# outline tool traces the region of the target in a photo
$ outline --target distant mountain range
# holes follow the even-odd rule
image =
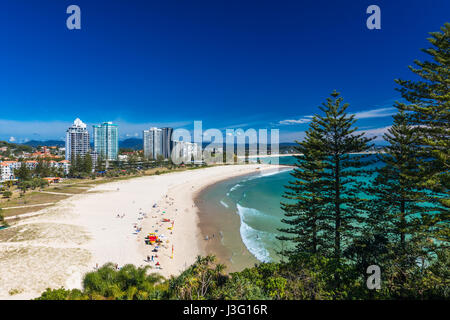
[[[142,150],[143,148],[143,139],[135,138],[130,138],[120,141],[119,142],[119,148],[128,149],[138,150]]]
[[[23,143],[23,145],[31,146],[31,147],[35,148],[39,146],[46,146],[51,147],[49,146],[63,147],[65,146],[65,142],[64,141],[54,140],[39,141],[37,140],[33,140]]]

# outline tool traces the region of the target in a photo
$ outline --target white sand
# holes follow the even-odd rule
[[[107,262],[117,263],[119,267],[129,263],[139,266],[148,265],[166,277],[177,274],[193,262],[198,254],[205,254],[198,226],[197,210],[193,201],[198,191],[216,182],[236,176],[264,170],[278,170],[277,166],[260,164],[212,167],[138,178],[98,185],[87,192],[59,202],[56,206],[41,210],[40,214],[24,220],[7,229],[0,231],[0,299],[27,299],[37,297],[47,288],[81,288],[81,280],[84,274]],[[154,262],[145,262],[147,255],[151,257],[153,247],[144,244],[144,236],[156,229],[164,241],[164,246],[160,247]],[[172,223],[161,222],[163,217],[174,221],[173,233],[167,229]],[[135,233],[135,225],[142,228],[141,232]],[[161,264],[161,270],[155,267],[157,261]],[[172,244],[174,248],[173,260],[171,257]],[[152,207],[157,202],[157,208]]]

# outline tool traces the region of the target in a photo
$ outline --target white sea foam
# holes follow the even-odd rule
[[[259,261],[264,262],[270,262],[271,260],[268,250],[264,247],[263,243],[260,239],[265,232],[259,231],[255,229],[250,226],[244,221],[246,214],[256,214],[255,211],[259,212],[258,210],[251,208],[247,208],[237,204],[238,213],[240,217],[240,234],[243,242],[251,254],[255,256]]]
[[[229,207],[228,204],[226,204],[222,199],[220,202],[224,207],[228,208]]]
[[[282,173],[286,171],[292,170],[290,169],[286,169],[284,170],[278,170],[271,172],[261,173],[260,177],[265,177],[274,175]]]
[[[282,173],[288,171],[292,170],[292,168],[287,168],[289,169],[278,169],[274,171],[272,171],[261,173],[257,175],[247,178],[249,179],[243,180],[243,182],[257,179],[274,175]]]
[[[235,185],[228,191],[232,192],[238,188],[242,186],[242,185],[238,183],[238,184]]]

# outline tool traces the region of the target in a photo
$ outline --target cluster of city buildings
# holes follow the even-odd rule
[[[100,158],[107,161],[117,160],[118,152],[118,126],[110,122],[105,122],[99,125],[93,125],[93,148],[91,148],[90,139],[90,135],[86,124],[77,118],[72,125],[66,130],[65,153],[65,159],[72,162],[79,157],[83,158],[88,154],[90,155],[93,162],[93,169],[95,167]]]
[[[65,148],[59,148],[55,146],[43,146],[39,151],[31,152],[26,152],[24,151],[19,154],[19,157],[23,159],[41,159],[39,158],[48,159],[56,159],[61,158],[65,151]],[[0,152],[4,152],[8,151],[8,147],[4,146],[6,147],[0,147]],[[8,160],[11,156],[4,156],[0,155],[0,159],[4,159]]]
[[[87,127],[80,119],[76,119],[71,127],[67,130],[66,137],[66,160],[72,161],[79,155],[82,157],[89,153],[95,164],[100,158],[107,161],[114,161],[119,160],[118,153],[119,149],[118,144],[118,126],[110,122],[105,122],[99,125],[93,125],[93,148],[91,148],[89,134]],[[172,141],[173,128],[166,127],[162,128],[154,127],[143,131],[143,149],[145,158],[153,160],[167,160],[173,156],[190,161],[193,157],[201,151],[197,144],[185,141]]]
[[[119,144],[118,125],[111,122],[104,122],[98,125],[93,125],[93,145],[91,148],[91,140],[87,125],[77,118],[67,130],[64,152],[65,152],[65,160],[61,161],[48,160],[48,159],[57,158],[59,154],[54,152],[50,152],[50,147],[44,147],[42,151],[29,154],[23,156],[30,159],[46,158],[50,167],[63,169],[66,174],[69,172],[70,163],[79,158],[83,158],[88,154],[90,155],[93,163],[93,168],[95,168],[99,160],[110,161],[115,161],[120,160],[119,155]],[[198,144],[185,141],[172,141],[173,128],[166,127],[162,128],[155,127],[143,131],[143,144],[144,158],[152,160],[166,160],[174,157],[183,160],[179,162],[189,162],[194,161],[201,152],[201,148]],[[19,168],[22,162],[15,161],[4,161],[0,163],[0,181],[9,180],[14,179],[14,170]],[[23,163],[31,169],[35,168],[38,162],[35,160],[30,160]]]
[[[39,162],[35,160],[29,160],[21,162],[17,161],[6,161],[0,162],[0,181],[14,180],[15,178],[14,171],[20,168],[22,164],[27,166],[30,169],[35,169]],[[59,161],[49,160],[48,164],[50,168],[55,168],[63,171],[66,175],[69,172],[70,162],[66,160]]]
[[[201,152],[201,149],[198,144],[185,141],[174,141],[172,138],[173,132],[173,128],[158,128],[154,127],[143,131],[143,141],[144,157],[148,159],[162,160],[171,159],[181,159],[177,162],[189,162],[194,161]]]

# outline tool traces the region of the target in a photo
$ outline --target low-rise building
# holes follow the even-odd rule
[[[58,162],[58,167],[64,170],[64,173],[67,174],[69,173],[70,165],[70,161],[66,160],[61,160],[63,161]]]
[[[25,161],[26,166],[31,170],[36,168],[38,164],[38,161],[30,160],[29,161]]]
[[[3,181],[12,180],[14,176],[11,171],[11,169],[8,164],[2,162],[1,164],[0,162],[0,181]]]
[[[20,168],[20,162],[14,161],[2,161],[4,162],[0,162],[0,181],[3,181],[12,180],[15,178],[14,174],[14,170]]]
[[[12,180],[15,179],[14,171],[21,167],[22,162],[14,161],[4,161],[0,163],[0,181]],[[58,169],[62,169],[65,174],[69,174],[70,165],[70,161],[66,160],[63,160],[59,162],[52,160],[48,161],[49,167]],[[38,161],[29,160],[24,162],[27,167],[31,170],[35,169],[38,165]]]

